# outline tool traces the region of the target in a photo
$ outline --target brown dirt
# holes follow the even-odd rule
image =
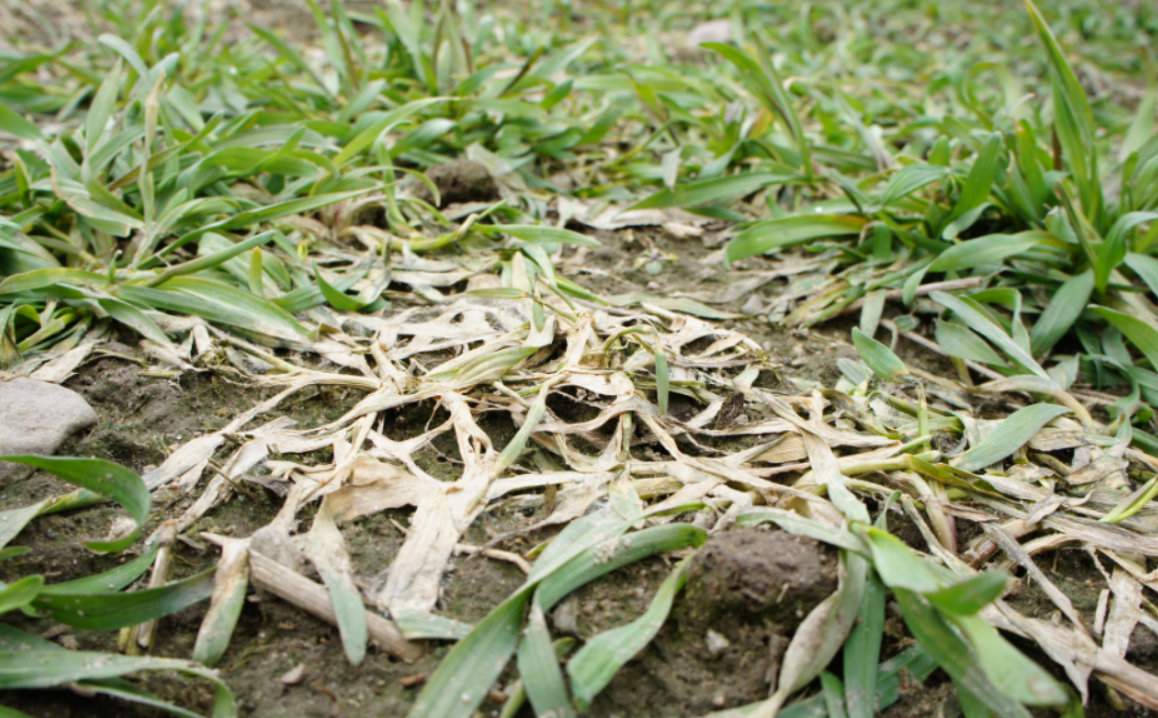
[[[591,716],[685,716],[743,704],[767,696],[784,648],[801,618],[836,586],[833,552],[815,543],[773,531],[746,529],[717,534],[701,551],[671,617],[650,646],[619,673],[590,709]],[[335,630],[270,595],[252,593],[221,669],[246,716],[403,715],[418,692],[411,680],[433,672],[448,646],[434,643],[423,660],[407,666],[373,649],[362,667],[347,665]],[[110,355],[88,363],[66,384],[86,396],[101,418],[96,428],[67,444],[62,453],[110,458],[140,471],[156,464],[182,441],[217,428],[267,395],[208,371],[167,378],[146,376],[139,365]],[[688,239],[649,229],[608,234],[601,249],[583,257],[583,279],[603,293],[709,294],[727,283],[724,267],[706,260],[716,239]],[[37,551],[0,564],[0,580],[41,571],[51,580],[64,580],[111,567],[117,560],[88,553],[81,543],[105,534],[118,512],[97,506],[86,511],[43,518],[33,523],[17,541]],[[626,568],[576,592],[553,613],[553,634],[585,638],[638,617],[672,567],[666,559],[653,559]],[[755,317],[729,323],[759,339],[787,377],[830,383],[837,377],[836,358],[857,356],[846,340],[853,316],[810,331],[791,330]],[[515,589],[523,575],[511,565],[484,558],[458,555],[448,571],[440,611],[462,621],[477,621]],[[372,515],[343,528],[358,575],[371,578],[382,574],[401,542],[409,511]],[[554,532],[519,533],[545,515],[543,505],[508,503],[480,517],[466,538],[523,554]],[[204,530],[244,537],[270,520],[282,499],[258,485],[243,482],[232,499],[206,516],[188,536]],[[105,699],[79,699],[65,691],[0,693],[0,704],[16,706],[35,716],[151,716],[157,713]],[[1098,577],[1083,552],[1064,551],[1038,561],[1091,621]],[[312,426],[339,416],[360,397],[355,391],[316,389],[297,395],[279,410]],[[928,690],[915,684],[886,716],[956,715],[950,687],[934,674]],[[162,621],[157,655],[189,656],[203,609],[200,605]],[[0,508],[11,508],[60,491],[56,480],[26,470],[9,471]],[[155,693],[185,705],[208,708],[206,686],[155,675],[144,682]],[[459,457],[452,441],[425,449],[415,460],[434,476],[453,477]],[[389,419],[383,429],[396,438],[412,435],[431,421],[431,407],[416,406]],[[216,551],[192,541],[177,546],[178,574],[185,575],[213,564]],[[1013,600],[1032,615],[1049,615],[1054,608],[1032,583],[1022,581]],[[1154,637],[1139,627],[1130,657],[1147,670],[1158,668]],[[157,495],[151,520],[155,523],[183,511],[191,497]],[[114,649],[113,634],[64,633],[81,648]],[[484,418],[483,427],[501,444],[514,433],[509,421]],[[1094,687],[1088,716],[1114,714],[1103,688]],[[306,666],[302,682],[286,687],[278,678],[298,665]],[[923,541],[901,522],[895,529],[919,547]],[[767,300],[782,288],[773,284],[756,291]],[[565,416],[583,408],[551,407]],[[623,261],[641,250],[647,261]],[[24,622],[25,627],[43,631],[47,625]],[[717,308],[738,312],[738,301]],[[748,412],[741,402],[727,411]],[[646,268],[656,260],[662,271]]]
[[[418,692],[409,679],[432,672],[448,648],[435,644],[420,661],[407,665],[373,649],[362,666],[352,669],[345,660],[336,630],[272,596],[254,591],[249,597],[220,671],[237,695],[242,716],[296,716],[403,715]],[[264,392],[240,386],[209,372],[170,378],[145,376],[137,364],[114,357],[102,357],[83,367],[66,385],[87,397],[101,419],[87,435],[72,438],[60,453],[108,458],[142,471],[164,459],[182,441],[216,429],[266,396]],[[36,547],[35,552],[0,563],[0,581],[41,572],[51,581],[67,580],[110,568],[122,559],[97,556],[83,549],[83,542],[104,535],[118,514],[112,507],[96,508],[38,519],[15,542]],[[509,564],[479,557],[459,556],[452,561],[439,609],[457,619],[473,623],[508,596],[522,581],[521,571]],[[383,571],[402,541],[409,511],[376,514],[342,527],[358,575],[371,577]],[[79,718],[83,716],[156,716],[160,713],[101,698],[78,700],[75,694],[63,691],[0,691],[0,705],[9,705],[39,718]],[[243,482],[230,500],[209,513],[187,535],[195,540],[200,530],[245,537],[272,519],[282,499],[260,486]],[[466,541],[480,546],[512,533],[498,547],[524,553],[552,534],[518,532],[544,517],[541,507],[520,507],[505,503],[480,517],[467,533]],[[279,410],[307,425],[321,423],[344,413],[359,397],[346,391],[316,390],[288,400]],[[162,620],[155,655],[188,657],[205,607],[197,606]],[[16,507],[62,491],[64,487],[52,477],[24,470],[7,479],[0,509]],[[144,678],[146,687],[169,700],[206,711],[211,697],[206,686],[159,675]],[[177,575],[188,575],[213,564],[217,551],[196,540],[176,545]],[[61,627],[64,642],[93,650],[115,650],[115,634],[76,632]],[[435,476],[452,475],[457,457],[452,444],[417,459]],[[193,497],[155,496],[151,526],[184,510]],[[431,417],[420,409],[393,419],[386,432],[401,436],[421,429]],[[496,441],[505,442],[515,430],[508,423],[484,419],[483,425]],[[301,663],[306,667],[302,682],[285,687],[278,678]],[[622,623],[635,615],[650,598],[650,591],[618,617]],[[50,626],[23,619],[21,628],[42,632]],[[614,584],[606,592],[612,602],[622,586]]]

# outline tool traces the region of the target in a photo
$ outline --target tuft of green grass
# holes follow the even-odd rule
[[[0,615],[19,611],[31,617],[45,618],[82,630],[106,631],[130,627],[177,612],[208,598],[212,590],[213,569],[159,586],[133,591],[123,591],[151,568],[161,547],[157,541],[150,541],[140,555],[104,572],[49,584],[41,574],[26,575],[8,583],[0,582]],[[223,718],[237,715],[234,696],[216,672],[194,661],[66,649],[34,634],[6,624],[0,626],[0,689],[11,690],[76,686],[84,690],[156,708],[177,715],[197,715],[188,710],[158,698],[120,677],[150,671],[173,671],[209,681],[214,685],[213,715]],[[10,462],[41,469],[78,488],[75,492],[41,500],[28,506],[0,512],[0,557],[9,558],[36,550],[9,545],[30,522],[43,515],[78,509],[111,500],[128,512],[138,527],[121,539],[89,542],[88,549],[107,553],[123,551],[137,541],[150,509],[149,491],[140,476],[123,466],[96,459],[20,455],[0,457],[0,462]]]

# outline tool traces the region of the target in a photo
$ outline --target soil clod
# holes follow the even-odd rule
[[[757,529],[739,529],[718,534],[709,541],[695,559],[680,612],[685,623],[705,625],[719,631],[722,626],[734,622],[772,622],[793,626],[836,588],[836,564],[831,552],[818,542],[779,531],[765,531]]]
[[[491,201],[499,198],[498,186],[486,166],[476,161],[468,160],[456,160],[432,166],[426,173],[427,178],[437,187],[440,197],[439,207],[466,202]],[[417,191],[419,197],[433,203],[434,199],[427,186],[423,184]]]

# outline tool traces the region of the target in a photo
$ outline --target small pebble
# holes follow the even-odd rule
[[[295,666],[280,676],[279,681],[282,685],[289,686],[297,685],[302,682],[305,674],[305,663],[300,663]]]
[[[562,602],[553,612],[551,617],[553,626],[555,630],[561,633],[573,635],[578,635],[578,602],[573,598]]]
[[[424,673],[418,673],[404,676],[399,679],[399,683],[406,688],[410,688],[424,684],[427,679],[427,675]]]
[[[719,655],[732,644],[726,637],[712,629],[708,629],[706,633],[706,642],[709,653],[714,657]]]

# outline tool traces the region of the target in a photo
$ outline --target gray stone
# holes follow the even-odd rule
[[[53,454],[72,433],[96,424],[98,418],[94,410],[80,394],[56,384],[23,378],[0,382],[0,454]]]

